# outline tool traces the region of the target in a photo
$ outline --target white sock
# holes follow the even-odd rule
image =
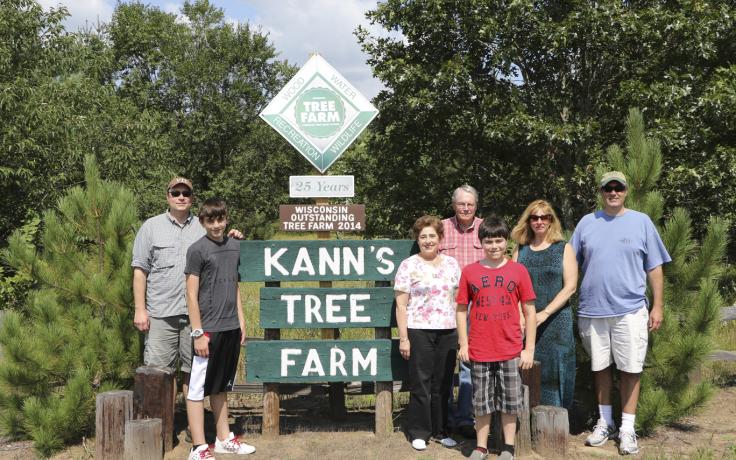
[[[616,425],[615,424],[612,415],[612,405],[599,405],[599,409],[600,417],[601,418],[606,421],[607,425],[612,427]]]
[[[630,433],[635,432],[634,424],[636,415],[622,412],[622,420],[620,430]]]

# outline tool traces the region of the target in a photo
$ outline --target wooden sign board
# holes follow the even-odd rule
[[[285,382],[335,382],[358,381],[399,381],[405,379],[407,362],[399,354],[398,341],[381,339],[377,340],[327,340],[251,341],[246,343],[246,381],[278,383]]]
[[[365,230],[365,205],[323,204],[307,204],[303,205],[279,205],[280,230],[301,232],[312,231],[320,231],[361,232]]]
[[[357,327],[370,328],[396,326],[393,288],[387,288],[261,288],[260,293],[260,327],[265,328],[334,328]]]
[[[401,261],[419,251],[414,240],[324,240],[290,241],[269,240],[267,241],[241,241],[240,270],[241,281],[328,281],[332,280],[367,281],[392,281]]]

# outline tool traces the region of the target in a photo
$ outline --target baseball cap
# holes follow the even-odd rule
[[[603,174],[601,178],[600,185],[601,188],[607,185],[609,182],[616,181],[620,183],[625,187],[628,187],[627,181],[625,176],[622,172],[618,171],[610,171]]]
[[[182,184],[186,186],[192,191],[193,191],[193,187],[192,183],[189,179],[182,177],[173,177],[175,178],[171,179],[167,186],[167,191],[179,184]]]

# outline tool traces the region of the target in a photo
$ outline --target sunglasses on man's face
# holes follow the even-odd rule
[[[625,186],[621,184],[616,184],[614,185],[608,184],[601,188],[604,192],[609,193],[613,191],[620,192],[622,192],[626,190]]]
[[[169,190],[169,194],[173,197],[176,198],[180,196],[181,195],[186,198],[187,198],[191,197],[192,193],[191,191],[187,190],[182,191],[178,190]]]
[[[549,213],[544,215],[530,215],[529,217],[529,221],[534,222],[540,220],[546,222],[550,222],[552,217]]]

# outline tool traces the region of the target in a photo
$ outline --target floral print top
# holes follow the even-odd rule
[[[455,312],[456,308],[455,293],[458,286],[461,272],[458,262],[450,256],[439,255],[441,262],[436,266],[431,265],[418,255],[414,255],[402,261],[396,273],[393,290],[408,293],[410,297],[407,309],[407,327],[413,329],[456,329],[456,321]]]

